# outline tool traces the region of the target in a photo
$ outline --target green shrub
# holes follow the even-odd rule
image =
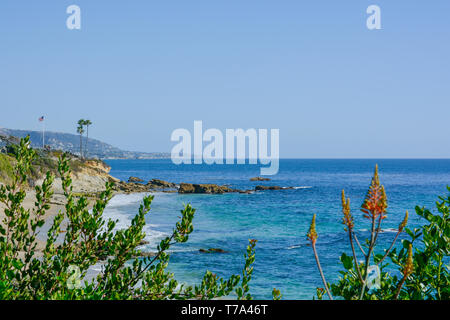
[[[314,216],[308,237],[312,245],[317,264],[324,284],[324,288],[317,288],[317,298],[322,299],[325,293],[332,299],[336,297],[343,299],[354,300],[402,299],[407,300],[450,300],[449,254],[450,246],[450,225],[449,221],[450,195],[446,198],[441,196],[436,204],[438,213],[433,213],[423,207],[416,207],[416,213],[427,221],[427,224],[413,230],[407,229],[408,211],[400,224],[389,248],[385,249],[383,253],[375,253],[377,240],[383,221],[386,217],[387,199],[384,189],[379,180],[377,167],[369,190],[361,208],[365,218],[369,219],[371,234],[362,245],[354,231],[354,224],[353,217],[350,211],[350,200],[345,198],[344,190],[342,194],[342,201],[343,223],[348,234],[352,256],[343,253],[340,259],[344,268],[340,273],[340,278],[336,283],[330,284],[326,282],[315,246],[317,235]],[[395,248],[396,240],[402,232],[406,232],[410,239],[402,241],[401,249]],[[369,278],[369,272],[370,268],[379,270],[379,277]],[[359,248],[360,254],[364,257],[364,262],[360,264],[355,247]],[[387,269],[394,267],[399,271],[393,275]],[[389,257],[391,264],[385,260]]]
[[[13,164],[13,158],[8,155],[0,153],[0,182],[3,182],[8,183],[12,181],[13,175],[13,167],[12,162]]]
[[[6,145],[6,153],[13,157],[15,157],[18,153],[18,145],[14,144],[10,144]]]
[[[29,138],[21,140],[17,153],[17,163],[13,170],[12,181],[8,186],[0,186],[0,201],[4,206],[5,219],[0,224],[0,299],[209,299],[226,296],[235,291],[238,299],[252,299],[247,286],[253,270],[252,264],[255,257],[255,240],[249,241],[242,281],[240,275],[232,275],[227,281],[207,270],[200,285],[188,286],[179,283],[173,278],[173,274],[166,271],[169,261],[168,249],[174,245],[186,242],[194,228],[192,222],[196,211],[188,204],[181,211],[181,217],[173,230],[172,235],[162,240],[154,257],[136,258],[142,254],[137,248],[145,236],[143,230],[146,215],[149,211],[153,196],[144,197],[138,212],[127,229],[114,231],[116,221],[106,220],[102,216],[105,208],[112,196],[112,183],[108,183],[90,212],[85,196],[76,200],[72,190],[68,159],[64,154],[60,159],[58,167],[66,200],[65,209],[54,217],[52,225],[48,231],[46,245],[41,258],[36,255],[36,237],[44,222],[43,217],[50,207],[54,175],[48,171],[41,186],[36,186],[36,198],[35,207],[29,211],[22,206],[26,193],[24,186],[35,156],[35,151],[29,148]],[[81,283],[89,268],[102,259],[106,259],[103,270],[91,282],[85,281]],[[69,221],[63,232],[61,228],[63,220]],[[56,240],[64,232],[62,243]]]

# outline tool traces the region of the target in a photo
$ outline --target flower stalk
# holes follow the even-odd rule
[[[394,246],[396,242],[398,237],[406,226],[408,221],[408,218],[409,214],[407,210],[405,216],[403,220],[400,224],[398,228],[398,230],[395,237],[392,242],[389,248],[386,252],[384,256],[382,258],[377,264],[378,265],[382,263],[386,257],[387,257]]]
[[[322,269],[316,248],[316,243],[318,236],[317,232],[316,231],[316,214],[314,214],[312,220],[309,230],[307,234],[307,238],[310,242],[312,246],[314,254],[315,259],[326,291],[331,301],[333,298],[330,291]]]
[[[387,198],[384,187],[380,183],[378,173],[378,165],[376,165],[374,175],[373,177],[364,201],[361,207],[361,211],[364,213],[364,217],[371,221],[371,234],[368,251],[365,263],[365,276],[362,288],[360,294],[360,299],[363,299],[367,282],[368,274],[368,269],[370,264],[371,256],[375,246],[378,235],[381,230],[381,222],[387,217],[386,212],[388,206],[387,203]]]
[[[402,271],[403,276],[398,286],[397,291],[394,297],[394,300],[398,300],[401,290],[407,278],[413,273],[414,269],[413,257],[412,248],[412,244],[409,244],[408,252],[408,256]]]
[[[349,239],[351,247],[355,265],[355,267],[357,271],[358,276],[362,284],[364,282],[360,269],[357,258],[353,241],[353,230],[354,226],[353,217],[351,214],[350,205],[350,199],[345,197],[345,192],[346,191],[342,190],[342,211],[344,216],[343,219],[343,223],[346,227],[345,229],[348,231]]]

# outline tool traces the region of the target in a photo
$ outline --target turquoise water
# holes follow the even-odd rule
[[[409,227],[421,225],[421,221],[414,211],[416,205],[425,206],[434,210],[434,205],[439,195],[447,195],[446,186],[450,184],[450,160],[280,160],[280,172],[268,182],[249,182],[250,177],[259,176],[259,165],[173,165],[170,160],[108,160],[112,175],[126,181],[130,175],[149,180],[154,178],[177,182],[228,184],[235,188],[248,189],[260,184],[299,187],[293,190],[267,191],[248,194],[200,195],[181,195],[156,192],[151,211],[147,218],[148,251],[153,249],[161,238],[170,233],[179,216],[179,211],[185,203],[190,203],[197,209],[194,221],[194,230],[188,243],[174,247],[171,257],[170,269],[178,280],[190,284],[199,283],[206,269],[225,277],[241,272],[244,261],[243,255],[249,239],[257,239],[256,259],[251,291],[255,298],[270,299],[272,288],[279,288],[286,299],[311,299],[315,293],[315,287],[322,286],[311,249],[305,238],[313,213],[317,213],[318,251],[328,282],[337,279],[340,268],[339,256],[343,252],[351,253],[341,220],[340,195],[343,187],[350,199],[359,239],[368,236],[369,225],[359,210],[371,178],[375,164],[379,164],[381,181],[385,186],[389,202],[388,216],[383,226],[384,231],[379,238],[379,247],[385,246],[393,236],[407,209],[411,213]],[[142,194],[115,196],[105,213],[110,217],[120,220],[120,226],[126,226],[137,211]],[[211,247],[225,249],[227,254],[201,254],[198,249]]]

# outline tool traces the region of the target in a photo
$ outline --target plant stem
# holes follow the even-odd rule
[[[365,280],[363,280],[359,266],[357,259],[357,258],[353,242],[352,235],[353,231],[349,229],[348,231],[349,235],[349,240],[351,245],[353,257],[355,262],[356,269],[361,282],[362,285],[364,281]]]
[[[400,230],[399,230],[396,235],[388,250],[387,250],[385,254],[382,258],[377,264],[377,265],[381,264],[388,255],[389,253],[392,249],[395,244],[398,237],[400,233]]]
[[[437,280],[437,284],[436,286],[438,299],[441,300],[442,300],[441,296],[440,285],[440,279],[442,263],[442,257],[443,256],[439,255],[438,273]]]
[[[362,300],[365,292],[366,284],[368,276],[368,269],[373,248],[374,244],[375,236],[375,215],[374,217],[373,215],[372,220],[371,239],[367,256],[366,255],[365,272],[365,276],[362,289],[361,290],[360,296],[360,300]]]
[[[315,258],[320,274],[326,291],[331,301],[333,298],[330,292],[324,275],[323,272],[319,259],[316,248],[315,244],[313,241],[312,246]]]
[[[404,276],[398,286],[397,291],[394,297],[394,300],[398,300],[398,297],[401,291],[401,289],[403,285],[406,280],[406,276]]]
[[[363,254],[366,259],[366,254],[359,241],[357,237],[356,233],[353,232],[353,235],[356,242],[359,248]]]
[[[375,235],[373,243],[373,246],[375,246],[378,236],[381,230],[382,214],[380,214],[378,221],[377,227],[375,231]]]

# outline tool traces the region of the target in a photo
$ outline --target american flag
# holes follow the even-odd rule
[[[38,119],[40,122],[44,121],[44,116],[42,116]]]

